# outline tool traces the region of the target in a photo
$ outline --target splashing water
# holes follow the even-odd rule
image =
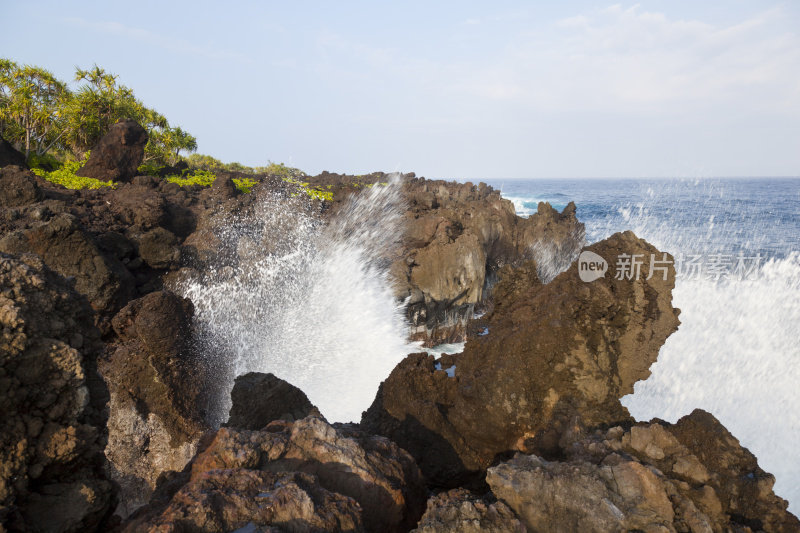
[[[673,422],[699,407],[715,415],[741,443],[757,456],[760,467],[776,476],[775,492],[790,502],[790,512],[800,512],[800,462],[795,446],[800,437],[800,258],[800,180],[701,180],[542,180],[516,183],[510,193],[524,198],[528,189],[531,197],[551,195],[557,191],[569,191],[569,199],[576,201],[579,218],[586,224],[588,241],[592,243],[627,229],[677,257],[695,254],[761,255],[764,261],[748,279],[677,276],[672,305],[681,309],[679,330],[671,335],[662,348],[650,378],[636,384],[634,393],[622,399],[636,420],[647,420],[656,417]]]
[[[375,186],[353,197],[329,226],[306,212],[298,200],[270,194],[259,201],[252,216],[228,219],[217,229],[218,238],[232,252],[220,254],[220,266],[185,284],[182,292],[194,302],[201,347],[220,382],[212,410],[212,423],[217,425],[225,421],[230,405],[229,394],[236,376],[249,372],[271,372],[301,389],[330,421],[356,421],[373,400],[380,382],[387,377],[396,364],[416,347],[406,342],[407,329],[400,304],[394,298],[387,278],[388,260],[385,255],[402,234],[402,207],[397,179],[386,186]]]

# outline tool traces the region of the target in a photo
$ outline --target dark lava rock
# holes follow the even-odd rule
[[[413,353],[400,363],[380,388],[376,400],[362,418],[363,429],[389,437],[411,453],[432,485],[452,487],[476,478],[501,454],[514,450],[535,452],[551,459],[561,455],[560,439],[576,417],[588,427],[632,420],[618,399],[632,392],[634,383],[649,376],[649,368],[666,338],[678,328],[677,310],[670,305],[675,269],[649,277],[649,264],[644,264],[639,279],[615,279],[613,272],[589,284],[579,280],[576,263],[545,286],[527,270],[515,275],[509,270],[496,288],[507,300],[487,317],[488,334],[469,339],[462,354],[454,356],[454,378],[435,368],[433,356]],[[621,253],[663,256],[660,252],[628,231],[588,247],[613,265]]]
[[[180,471],[195,453],[198,438],[208,427],[205,422],[204,366],[199,362],[191,343],[191,320],[193,309],[191,302],[170,292],[161,291],[151,293],[130,303],[113,318],[113,327],[120,340],[110,357],[102,362],[100,369],[110,391],[107,455],[111,477],[120,484],[123,504],[116,512],[123,517],[148,500],[160,474],[167,471]]]
[[[86,299],[76,293],[64,279],[47,269],[37,256],[27,255],[17,258],[0,253],[0,407],[0,529],[7,531],[51,531],[78,532],[98,530],[114,505],[115,489],[107,479],[102,469],[105,425],[104,410],[107,394],[96,372],[96,359],[102,348],[100,333],[94,325],[92,311]]]
[[[25,155],[15,149],[11,144],[0,136],[0,168],[10,165],[15,165],[21,167],[27,168]]]
[[[158,227],[142,235],[138,240],[138,250],[141,257],[149,266],[155,269],[165,269],[177,264],[180,258],[179,240],[173,233],[166,229]]]
[[[146,130],[134,120],[124,120],[112,125],[108,132],[91,151],[91,155],[85,165],[75,173],[76,175],[99,179],[103,181],[128,182],[136,175],[137,171],[143,160],[144,150],[148,137]]]
[[[234,197],[238,194],[235,184],[231,175],[227,174],[220,174],[214,181],[211,188],[212,192],[219,200],[224,201]]]
[[[25,206],[39,201],[43,199],[43,194],[38,184],[38,178],[29,171],[19,166],[10,165],[0,168],[0,207],[16,207]]]
[[[231,394],[232,405],[227,426],[243,429],[254,430],[262,429],[271,422],[279,419],[292,421],[304,418],[316,410],[303,391],[270,373],[250,373],[237,377]]]
[[[51,269],[66,277],[75,278],[75,287],[79,292],[87,297],[95,310],[105,315],[111,315],[133,296],[133,277],[115,257],[105,255],[98,247],[91,236],[86,232],[72,215],[64,213],[57,216],[45,223],[39,223],[30,229],[14,231],[5,235],[0,241],[0,251],[8,253],[17,253],[30,252],[39,255]]]

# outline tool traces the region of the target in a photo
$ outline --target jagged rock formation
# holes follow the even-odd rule
[[[488,469],[487,480],[493,493],[510,507],[531,530],[561,532],[584,531],[680,531],[703,532],[738,531],[800,531],[800,521],[786,511],[787,503],[772,493],[774,478],[759,468],[754,457],[736,441],[714,417],[699,409],[673,424],[657,421],[634,425],[628,431],[619,426],[582,436],[565,446],[566,457],[560,462],[551,462],[537,456],[518,454],[513,460]]]
[[[114,487],[104,476],[102,467],[105,426],[103,411],[106,393],[96,373],[95,362],[101,349],[100,334],[93,324],[92,312],[87,302],[72,289],[67,281],[47,269],[37,257],[26,254],[17,259],[0,253],[0,413],[0,529],[14,531],[83,532],[97,529],[109,512],[115,499]]]
[[[400,363],[381,387],[376,399],[361,421],[366,430],[389,437],[412,454],[431,483],[447,487],[457,486],[485,470],[499,454],[512,450],[536,452],[549,458],[559,456],[559,442],[577,419],[589,427],[631,420],[618,398],[633,391],[634,382],[646,378],[662,344],[678,326],[677,311],[671,307],[671,293],[674,283],[674,268],[650,276],[647,264],[638,280],[616,279],[611,274],[589,284],[579,280],[576,263],[545,286],[540,283],[530,267],[508,272],[495,290],[506,299],[487,317],[488,335],[471,337],[463,353],[453,357],[454,378],[435,368],[434,357],[415,353]],[[621,253],[663,256],[660,252],[628,231],[588,247],[612,263]]]
[[[191,345],[191,329],[192,303],[169,292],[158,291],[131,302],[114,317],[113,326],[120,340],[108,359],[102,362],[101,371],[110,391],[108,431],[109,437],[105,453],[109,463],[110,477],[120,484],[122,504],[116,512],[123,517],[148,501],[159,477],[164,472],[182,470],[195,453],[198,439],[208,429],[204,417],[204,367],[199,363]]]
[[[76,173],[77,175],[97,179],[104,181],[128,182],[135,176],[144,156],[144,148],[148,140],[148,135],[146,130],[134,120],[122,120],[112,126],[96,146],[92,148],[90,157],[87,161]]]
[[[427,509],[413,533],[525,533],[527,529],[508,506],[500,501],[489,501],[475,496],[465,489],[454,489],[429,498]]]
[[[262,429],[274,420],[283,420],[292,421],[304,418],[313,412],[318,414],[318,410],[311,403],[303,391],[272,374],[252,373],[236,377],[231,394],[232,405],[228,421],[225,425],[236,428],[252,430]]]
[[[132,295],[133,278],[118,259],[103,254],[94,239],[83,229],[76,218],[69,214],[63,213],[26,230],[20,230],[6,234],[0,241],[0,251],[8,253],[34,253],[40,256],[51,269],[66,277],[75,277],[75,288],[87,297],[95,310],[101,311],[118,310]]]
[[[366,434],[351,426],[332,427],[319,416],[313,415],[295,422],[275,421],[261,431],[221,428],[173,484],[173,495],[163,496],[135,513],[124,527],[124,531],[163,531],[158,527],[193,527],[201,531],[229,531],[246,525],[287,527],[287,517],[297,520],[296,530],[310,530],[316,520],[321,531],[362,530],[371,531],[406,531],[415,525],[423,510],[426,491],[418,469],[409,455],[387,439]],[[258,508],[245,496],[260,490],[267,500],[281,502],[280,513]],[[266,489],[282,480],[288,481],[287,494],[293,499],[284,498]],[[215,501],[213,512],[198,510],[197,500]],[[220,521],[212,527],[198,523],[207,517]],[[321,515],[314,514],[315,507]]]
[[[487,185],[460,184],[412,179],[402,184],[410,205],[406,215],[406,232],[400,257],[392,265],[397,298],[408,299],[407,315],[412,325],[413,338],[425,341],[427,345],[464,340],[467,321],[472,318],[475,308],[485,302],[497,273],[502,266],[533,258],[537,251],[542,251],[542,243],[548,243],[547,254],[539,254],[543,258],[566,257],[566,267],[583,245],[584,228],[575,216],[575,205],[570,203],[560,214],[547,204],[541,204],[539,212],[526,219],[516,216],[513,204]]]

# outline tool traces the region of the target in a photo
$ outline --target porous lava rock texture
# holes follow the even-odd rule
[[[24,255],[18,258],[0,253],[0,413],[0,528],[9,531],[78,532],[98,530],[112,508],[116,497],[114,487],[106,478],[103,469],[103,450],[105,435],[104,406],[107,394],[96,372],[96,360],[102,348],[90,305],[61,277],[49,270],[36,255]]]

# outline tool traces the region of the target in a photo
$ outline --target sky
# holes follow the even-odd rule
[[[324,170],[359,174],[378,170],[412,172],[431,178],[456,179],[578,177],[800,176],[800,2],[661,0],[624,3],[575,1],[549,2],[376,2],[268,2],[140,1],[62,2],[0,0],[0,57],[47,68],[62,79],[71,81],[75,67],[98,65],[115,74],[145,103],[197,137],[200,152],[249,165],[282,162],[313,174]]]

